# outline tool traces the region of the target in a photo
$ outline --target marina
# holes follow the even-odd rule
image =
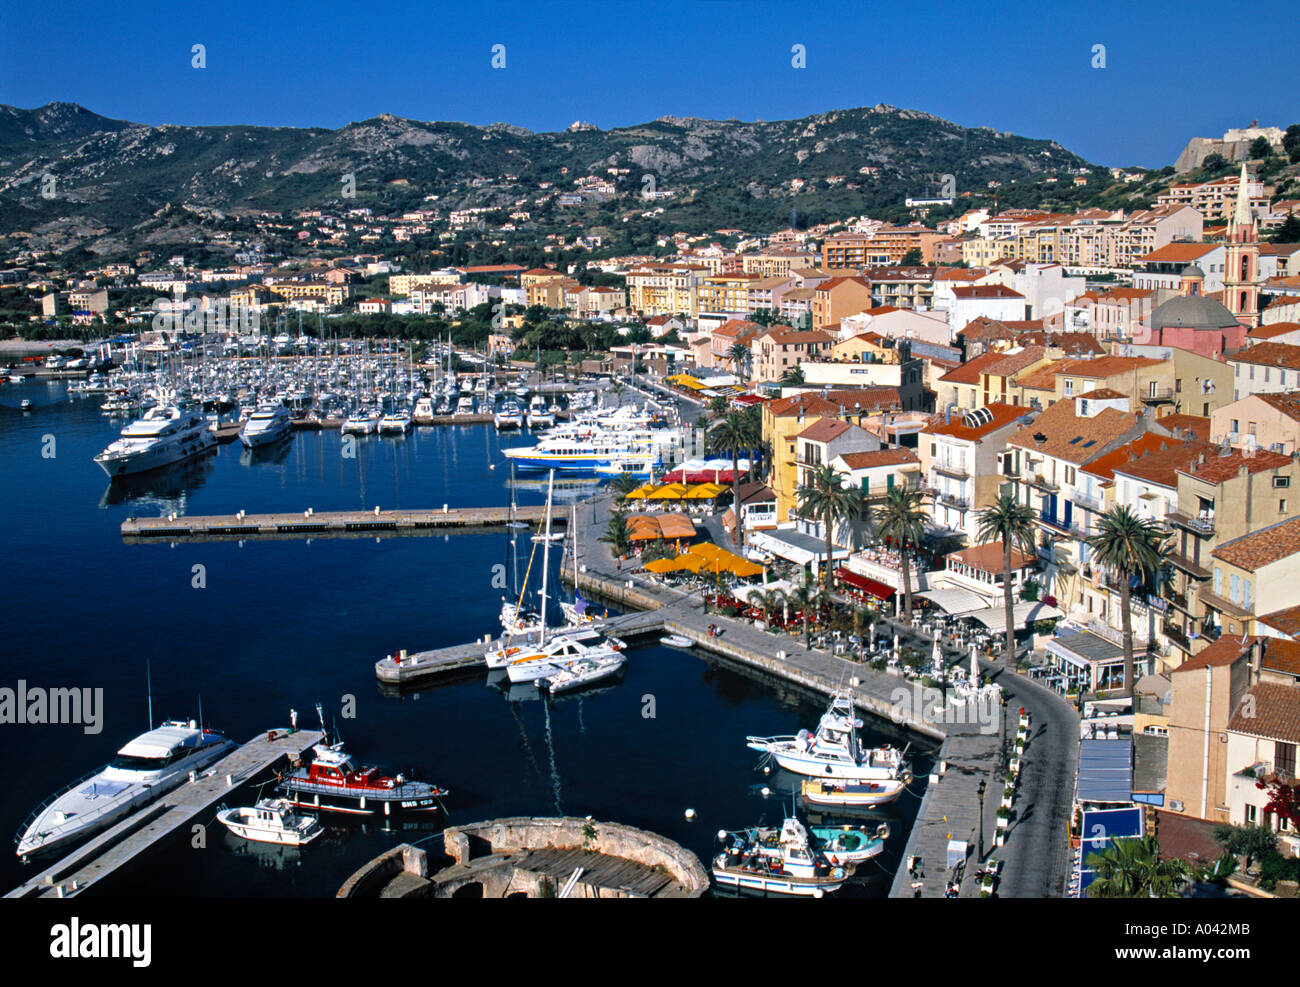
[[[5,895],[10,898],[47,897],[68,897],[84,892],[175,835],[190,822],[230,796],[233,791],[284,760],[295,759],[321,740],[319,731],[269,730],[244,744],[195,779],[179,787],[149,807],[134,814],[42,870]]]

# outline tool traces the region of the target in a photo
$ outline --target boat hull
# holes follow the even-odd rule
[[[809,780],[804,782],[802,790],[804,803],[815,805],[850,807],[870,807],[888,804],[897,800],[906,786],[900,779],[860,780],[857,784],[841,786],[826,785],[820,780]]]

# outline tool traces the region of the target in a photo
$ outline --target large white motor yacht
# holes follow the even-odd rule
[[[93,775],[80,779],[36,809],[19,833],[17,854],[22,857],[55,849],[88,837],[110,826],[138,808],[153,801],[185,782],[191,772],[205,769],[237,747],[232,741],[214,732],[202,729],[194,722],[168,721],[131,741],[119,751],[113,761]]]
[[[291,420],[288,408],[281,404],[260,406],[246,420],[239,433],[241,442],[248,448],[272,445],[290,436]]]
[[[150,409],[143,417],[123,427],[119,437],[93,459],[110,478],[134,474],[174,464],[199,455],[215,446],[218,437],[208,429],[208,423],[200,408],[174,404],[163,404]]]
[[[859,743],[857,732],[864,724],[857,717],[851,696],[846,692],[836,692],[813,734],[803,729],[795,736],[747,737],[747,744],[751,749],[766,752],[784,769],[800,775],[871,781],[897,781],[904,785],[910,781],[910,772],[899,749],[889,746],[873,749],[863,749]]]

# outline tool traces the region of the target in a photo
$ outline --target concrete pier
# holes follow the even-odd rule
[[[236,789],[284,759],[297,758],[323,738],[320,731],[279,729],[263,733],[236,749],[192,782],[187,782],[103,832],[8,893],[8,898],[51,897],[70,897],[83,892],[179,832],[198,817],[210,813],[219,802],[230,798]]]
[[[508,507],[453,508],[422,510],[385,510],[282,513],[128,518],[120,526],[121,536],[130,543],[154,539],[171,541],[190,538],[233,540],[269,536],[331,537],[384,532],[411,535],[503,527],[513,519],[537,527],[545,521],[545,506],[518,506],[513,511]],[[554,512],[552,526],[565,526],[567,516],[562,512]]]

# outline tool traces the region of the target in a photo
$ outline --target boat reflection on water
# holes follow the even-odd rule
[[[291,432],[283,438],[272,443],[251,447],[241,446],[239,459],[240,465],[246,468],[261,464],[283,464],[287,459],[294,445],[292,440],[293,436]]]
[[[816,805],[802,802],[801,791],[805,777],[774,766],[772,772],[760,783],[752,786],[752,790],[766,798],[790,803],[792,799],[797,803],[802,803],[800,807],[809,822],[814,825],[855,825],[884,822],[899,823],[903,818],[902,807],[898,801],[872,806],[834,806]],[[903,832],[902,825],[894,825],[894,831]]]
[[[214,471],[217,454],[215,450],[182,464],[112,479],[100,499],[99,506],[103,508],[128,504],[159,508],[163,513],[172,512],[183,513],[187,496],[196,491],[208,480]]]
[[[578,503],[591,497],[598,491],[603,481],[601,477],[579,478],[570,477],[562,478],[557,476],[554,482],[553,500],[558,503]],[[536,493],[542,496],[546,495],[547,485],[545,480],[516,479],[515,484],[517,489]]]
[[[259,866],[271,870],[282,871],[302,867],[306,855],[312,850],[300,847],[277,844],[247,841],[227,831],[223,839],[224,846],[234,856],[253,858]],[[329,836],[322,836],[321,841],[326,842]]]

